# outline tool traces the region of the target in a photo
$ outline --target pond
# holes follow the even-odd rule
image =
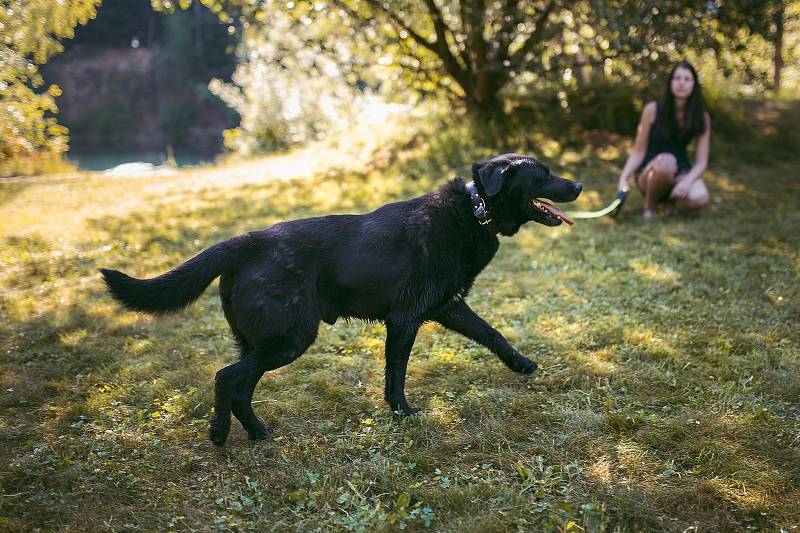
[[[166,151],[121,150],[109,149],[104,150],[92,149],[81,149],[71,148],[67,154],[69,161],[81,170],[88,171],[101,171],[111,169],[122,164],[136,162],[150,163],[157,166],[164,165],[168,158]],[[174,163],[178,168],[197,166],[213,162],[217,154],[200,153],[187,150],[174,150]]]

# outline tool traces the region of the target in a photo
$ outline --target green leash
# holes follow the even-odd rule
[[[615,199],[606,207],[597,211],[567,211],[566,213],[570,218],[581,219],[590,219],[599,218],[606,215],[611,214],[612,218],[616,218],[621,210],[627,196],[627,191],[619,190]]]

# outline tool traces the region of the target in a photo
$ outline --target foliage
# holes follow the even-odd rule
[[[492,2],[476,0],[383,3],[378,0],[334,0],[329,4],[304,0],[286,3],[269,0],[255,3],[234,0],[204,1],[222,13],[238,13],[247,24],[261,25],[289,14],[297,31],[319,18],[339,20],[335,39],[358,53],[344,61],[365,80],[374,78],[376,63],[382,67],[379,79],[422,95],[436,93],[489,120],[502,116],[502,96],[505,91],[534,86],[543,80],[576,83],[590,80],[623,78],[634,83],[651,76],[679,58],[711,49],[722,65],[747,64],[763,45],[769,45],[757,30],[749,30],[742,18],[734,18],[712,1],[662,2],[658,7],[626,0],[585,0],[577,3],[556,0]],[[756,48],[750,50],[724,34],[741,29],[754,35]],[[317,36],[306,40],[305,45],[321,54],[331,51],[330,38]],[[770,64],[754,62],[754,67],[745,71],[747,82],[765,75]],[[772,11],[768,1],[750,5],[749,12],[763,19]]]
[[[798,214],[797,158],[782,162],[770,157],[752,162],[740,143],[715,150],[707,177],[713,200],[705,212],[643,226],[638,215],[642,199],[632,195],[620,221],[601,219],[566,228],[529,227],[503,242],[497,258],[477,280],[469,302],[520,349],[541,363],[541,371],[529,379],[510,373],[482,347],[434,325],[426,326],[417,338],[409,368],[409,393],[426,412],[412,420],[396,420],[382,404],[383,326],[359,322],[323,326],[314,347],[288,368],[266,374],[256,393],[255,411],[276,429],[273,440],[253,443],[235,426],[227,447],[218,450],[205,439],[215,371],[236,356],[215,292],[210,290],[182,315],[156,320],[121,311],[106,294],[96,268],[112,266],[140,276],[156,275],[221,239],[282,220],[333,213],[361,212],[429,190],[457,172],[464,173],[474,149],[462,121],[450,121],[452,129],[431,133],[390,153],[370,155],[296,179],[263,179],[312,164],[307,152],[233,166],[127,179],[93,175],[0,183],[0,431],[5,445],[0,448],[0,528],[11,530],[364,530],[512,531],[787,530],[800,525],[800,378]],[[539,152],[554,171],[585,183],[578,209],[597,209],[611,199],[628,144],[565,148],[551,139]],[[789,130],[799,119],[796,103],[770,115],[768,108],[751,110],[761,129]],[[358,161],[388,162],[364,168]]]
[[[800,3],[788,0],[736,0],[727,2],[720,2],[717,14],[719,28],[714,45],[727,76],[753,80],[763,88],[771,84],[774,91],[779,92],[782,86],[781,81],[787,64],[790,68],[788,74],[796,86],[798,79],[797,64],[800,59],[800,42],[796,31],[800,25]],[[736,37],[736,43],[734,47],[727,45],[731,35]],[[771,80],[766,79],[771,73]]]
[[[621,81],[639,86],[663,74],[667,64],[685,56],[694,60],[713,87],[730,86],[732,92],[760,95],[777,81],[778,64],[782,61],[784,95],[794,95],[800,86],[799,62],[800,4],[783,0],[661,2],[658,6],[627,0],[554,0],[487,2],[480,0],[440,0],[384,2],[373,0],[292,1],[262,0],[151,0],[154,9],[167,12],[204,6],[232,33],[242,32],[241,64],[235,85],[214,82],[213,89],[242,114],[242,126],[227,133],[228,146],[250,153],[317,138],[334,125],[347,124],[359,89],[369,87],[396,101],[445,100],[451,110],[466,109],[488,126],[487,139],[496,138],[496,125],[504,125],[509,107],[540,93],[563,93],[577,101],[594,86]],[[62,48],[58,40],[72,36],[73,27],[93,17],[100,0],[56,2],[14,0],[0,16],[4,40],[0,73],[1,127],[0,172],[9,173],[12,161],[35,153],[58,154],[66,148],[66,130],[55,121],[57,87],[45,87],[36,67]],[[159,81],[170,90],[188,78],[173,60],[195,54],[188,26],[173,18],[167,36],[169,42],[159,53]],[[214,100],[192,80],[190,91],[195,97],[187,112],[182,96],[169,96],[162,105],[168,143],[184,138],[192,120]],[[195,67],[209,57],[207,50],[196,56]]]
[[[342,130],[353,123],[366,102],[365,93],[357,87],[357,80],[348,77],[341,67],[353,54],[346,44],[336,42],[336,19],[321,17],[298,24],[288,15],[276,11],[270,18],[268,27],[247,25],[238,52],[240,62],[233,76],[233,84],[227,84],[215,79],[210,86],[211,90],[241,115],[240,127],[225,132],[226,146],[233,151],[247,155],[284,149],[292,145],[320,139],[333,130]],[[329,54],[321,55],[306,43],[323,40],[330,42]]]
[[[58,111],[54,99],[60,95],[60,89],[53,85],[42,89],[44,82],[38,71],[38,67],[63,49],[59,39],[71,37],[76,25],[85,23],[95,16],[97,6],[101,0],[79,0],[67,2],[53,2],[49,0],[5,0],[0,11],[0,128],[0,176],[15,172],[25,158],[49,159],[56,158],[66,150],[66,130],[56,122],[52,115]]]

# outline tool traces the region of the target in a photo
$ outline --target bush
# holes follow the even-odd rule
[[[786,161],[796,159],[797,148],[800,144],[800,131],[796,126],[800,118],[800,102],[758,99],[728,98],[720,98],[708,106],[712,117],[712,134],[713,150],[734,150],[738,159],[755,163],[766,163],[773,160],[782,160]]]
[[[55,152],[37,151],[18,156],[0,160],[0,177],[19,176],[28,176],[44,174],[72,172],[76,168],[64,158],[62,152]]]
[[[209,89],[241,116],[240,126],[225,133],[226,148],[244,155],[249,155],[282,150],[294,145],[324,138],[328,132],[351,125],[364,104],[363,82],[343,69],[352,53],[344,46],[330,48],[318,43],[327,29],[324,19],[306,24],[293,21],[290,16],[276,11],[271,17],[268,29],[252,27],[246,30],[238,51],[240,62],[233,75],[233,84],[212,80]]]
[[[584,133],[589,131],[598,130],[629,136],[634,136],[643,104],[649,99],[647,91],[640,87],[619,83],[600,82],[576,87],[543,87],[530,96],[514,100],[510,104],[511,110],[512,130],[535,131],[566,144],[579,143]]]

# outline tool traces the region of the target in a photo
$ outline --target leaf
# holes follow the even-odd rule
[[[295,491],[293,492],[289,492],[287,495],[289,499],[293,502],[297,502],[304,501],[308,498],[305,492],[301,491]]]
[[[396,505],[397,509],[403,509],[407,508],[410,503],[411,498],[409,492],[404,492],[397,497]]]
[[[568,514],[572,513],[573,512],[573,508],[569,503],[565,502],[559,502],[557,506],[560,510]]]
[[[522,461],[518,461],[518,462],[514,464],[514,468],[517,474],[521,480],[526,482],[530,480],[532,476],[531,471],[520,462]]]

